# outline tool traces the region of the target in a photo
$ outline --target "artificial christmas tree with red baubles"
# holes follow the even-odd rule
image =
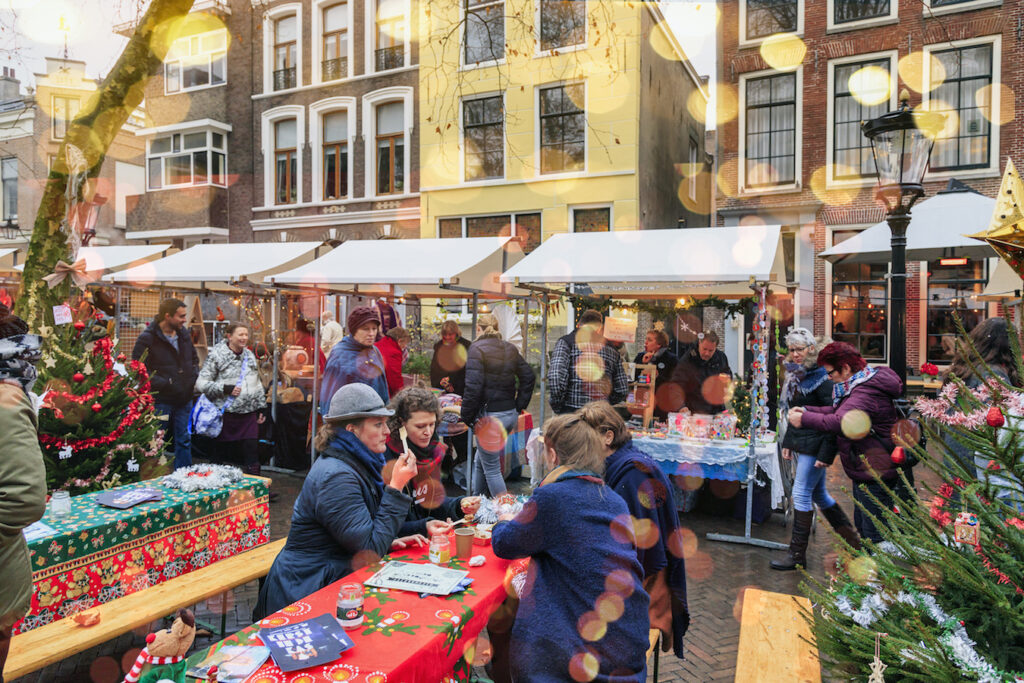
[[[107,325],[97,318],[84,313],[72,324],[44,326],[39,330],[44,342],[43,358],[38,366],[39,376],[37,386],[42,398],[39,414],[39,440],[44,454],[48,490],[65,490],[74,495],[150,478],[170,469],[163,455],[163,431],[153,409],[154,403],[146,367],[137,361],[127,361],[122,354],[114,354],[115,341],[110,337]]]

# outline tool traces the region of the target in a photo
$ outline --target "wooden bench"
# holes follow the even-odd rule
[[[80,627],[70,617],[14,636],[4,671],[5,680],[15,679],[114,638],[133,629],[145,626],[183,607],[190,606],[266,575],[286,539],[281,539],[214,563],[208,566],[96,607],[102,617],[100,623],[91,627]]]
[[[748,588],[743,597],[740,638],[737,660],[735,681],[739,683],[785,681],[795,683],[821,683],[820,665],[817,651],[809,642],[812,638],[811,630],[801,613],[802,609],[810,610],[810,603],[806,598]]]

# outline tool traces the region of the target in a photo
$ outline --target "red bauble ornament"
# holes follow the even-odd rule
[[[898,446],[893,449],[891,456],[891,460],[894,464],[899,465],[903,465],[906,461],[906,456],[905,451],[903,447]]]
[[[84,321],[78,320],[80,321],[75,321],[73,325],[76,330],[80,331],[84,330],[85,326],[85,325]]]
[[[102,410],[102,406],[101,404],[97,402],[92,404],[91,408],[93,411],[98,413]]]
[[[79,383],[84,381],[85,379],[85,375],[81,373],[75,373],[72,378],[74,382]]]
[[[1005,419],[1000,409],[993,405],[989,410],[986,417],[986,422],[990,427],[999,428],[1005,424]]]

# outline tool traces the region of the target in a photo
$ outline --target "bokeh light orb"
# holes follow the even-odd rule
[[[842,434],[847,438],[854,441],[862,439],[870,432],[872,424],[870,416],[865,412],[861,410],[854,409],[847,412],[841,419],[840,427],[841,425]]]

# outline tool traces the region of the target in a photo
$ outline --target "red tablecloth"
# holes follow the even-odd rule
[[[308,683],[344,681],[374,683],[433,683],[469,680],[477,635],[484,629],[490,615],[505,598],[504,579],[508,562],[495,557],[489,546],[474,546],[473,554],[487,557],[484,567],[470,568],[457,558],[448,566],[469,571],[474,582],[466,591],[449,596],[422,598],[411,592],[364,587],[364,625],[348,633],[355,645],[332,664],[284,674],[271,660],[247,679],[247,683]],[[247,641],[255,635],[259,626],[279,626],[312,618],[325,613],[335,614],[337,597],[341,583],[366,580],[382,566],[378,563],[365,568],[291,605],[215,645],[212,649]],[[384,559],[420,562],[428,562],[426,548],[394,553]]]

